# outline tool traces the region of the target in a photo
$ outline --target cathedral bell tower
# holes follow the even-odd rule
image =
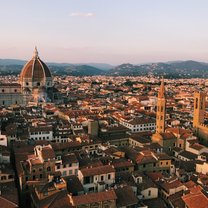
[[[193,122],[193,127],[196,128],[201,124],[205,123],[204,122],[205,106],[205,94],[201,92],[195,92],[194,95],[194,105]]]
[[[166,108],[166,102],[165,93],[164,80],[163,78],[161,84],[158,94],[157,106],[156,121],[156,133],[164,133],[165,131],[165,124]]]

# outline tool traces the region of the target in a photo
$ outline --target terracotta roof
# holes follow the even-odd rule
[[[188,188],[188,189],[193,187],[197,185],[196,184],[194,181],[191,180],[183,184]]]
[[[15,204],[0,196],[0,204],[2,208],[16,208],[19,207]]]
[[[148,118],[141,117],[137,117],[133,119],[128,122],[133,125],[144,124],[154,123],[154,125],[156,121],[154,120],[156,119]]]
[[[184,134],[191,133],[191,131],[189,130],[184,129],[180,128],[168,128],[167,127],[166,132],[171,132],[178,135],[182,136]]]
[[[96,193],[93,193],[84,195],[76,196],[72,196],[72,202],[73,206],[76,206],[84,204],[90,204],[98,202],[113,200],[116,200],[117,198],[116,194],[115,194],[114,190],[108,190],[108,191]]]
[[[191,144],[191,148],[195,149],[196,150],[201,150],[205,147],[203,145],[196,143],[192,145]]]
[[[72,154],[68,154],[63,156],[62,159],[62,163],[65,164],[78,163],[79,162],[75,154],[73,152]]]
[[[46,64],[38,57],[39,58],[34,58],[26,63],[22,70],[21,74],[20,75],[20,81],[23,82],[25,78],[26,79],[32,79],[34,81],[40,81],[46,78],[51,78],[52,76],[50,71]]]
[[[164,132],[166,133],[160,133],[163,139],[166,140],[176,139],[175,135],[174,134],[170,132],[171,133],[168,132]]]
[[[125,187],[120,187],[116,189],[115,190],[116,195],[117,197],[116,204],[118,208],[121,207],[129,207],[137,204],[138,202],[138,200],[133,191],[131,187],[129,186],[123,186]]]
[[[147,150],[145,151],[141,151],[143,152],[139,153],[136,159],[137,164],[145,164],[150,163],[157,162],[157,159],[151,151]]]
[[[111,165],[103,165],[105,166],[101,166],[89,168],[85,168],[80,170],[85,178],[87,176],[99,175],[109,173],[115,172],[114,166],[113,168]]]
[[[44,160],[53,159],[55,158],[55,155],[54,151],[50,145],[46,146],[43,146],[42,151],[41,150],[42,157]]]
[[[52,126],[36,126],[38,127],[31,126],[30,128],[30,132],[43,132],[44,131],[45,132],[52,131]]]
[[[72,194],[72,195],[76,195],[79,192],[83,192],[84,194],[84,190],[83,186],[80,181],[76,175],[70,175],[72,176],[65,177],[65,179],[67,182],[67,188],[68,192]]]
[[[170,189],[175,189],[184,185],[178,180],[176,178],[175,180],[167,181],[159,181],[158,183],[165,191],[169,193]]]
[[[182,198],[188,208],[207,208],[208,206],[208,198],[196,187],[194,188],[192,188],[190,193],[186,195],[182,196]]]

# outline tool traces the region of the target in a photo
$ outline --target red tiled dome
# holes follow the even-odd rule
[[[20,77],[20,82],[22,82],[26,79],[31,79],[31,81],[33,81],[38,82],[46,79],[49,78],[49,79],[52,78],[51,72],[50,71],[46,64],[38,57],[38,53],[36,48],[34,55],[34,56],[31,60],[26,63],[21,72]]]

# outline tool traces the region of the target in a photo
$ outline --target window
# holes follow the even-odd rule
[[[47,167],[47,170],[48,172],[51,171],[51,167]]]
[[[60,165],[57,165],[57,169],[60,169]]]
[[[42,174],[40,174],[40,179],[42,179]]]
[[[66,168],[66,164],[65,165],[64,163],[63,168]]]
[[[151,190],[148,191],[148,196],[151,196]]]
[[[92,187],[88,189],[90,193],[91,192],[94,192],[94,187]]]
[[[14,92],[17,92],[17,89],[15,89]]]
[[[101,181],[105,180],[104,179],[104,176],[101,176]]]
[[[66,171],[63,171],[63,174],[61,175],[66,176]]]
[[[198,98],[196,98],[195,102],[196,100],[195,105],[195,109],[199,108],[198,107]]]
[[[6,92],[4,91],[6,90],[2,89],[2,93]]]
[[[203,99],[201,99],[200,106],[201,111],[203,108]]]
[[[108,174],[108,180],[112,179],[111,178],[111,174]]]
[[[72,175],[72,170],[69,170],[69,175]]]
[[[44,192],[43,194],[44,196],[48,196],[48,192]]]

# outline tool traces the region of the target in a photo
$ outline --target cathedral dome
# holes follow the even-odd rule
[[[46,64],[39,58],[37,48],[35,48],[34,54],[32,59],[26,63],[21,72],[19,80],[22,87],[27,87],[31,88],[40,86],[41,87],[52,87],[52,76],[50,71]]]

